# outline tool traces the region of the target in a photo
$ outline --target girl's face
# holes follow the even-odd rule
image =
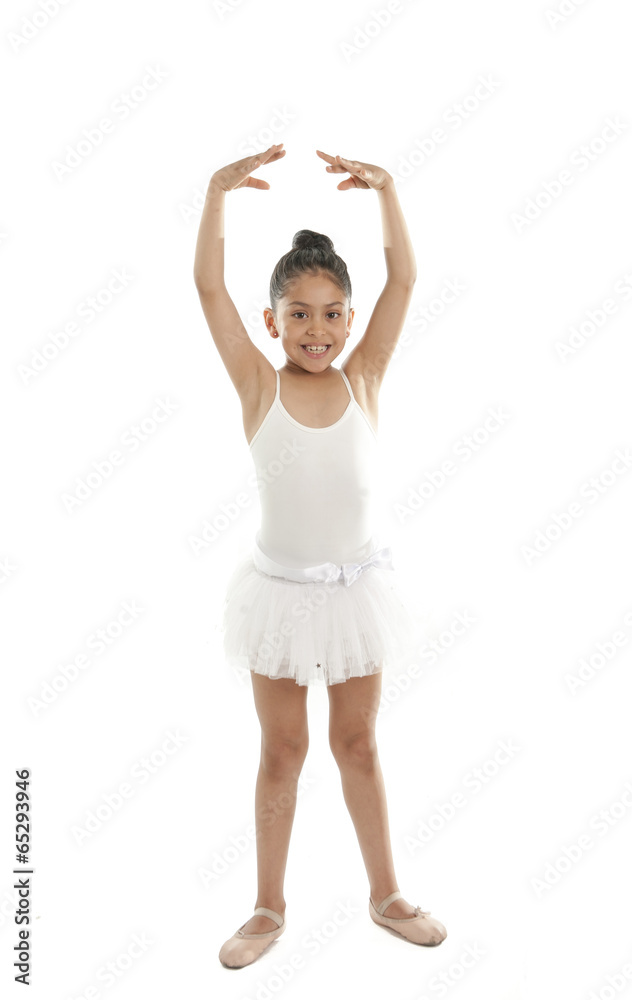
[[[326,370],[337,355],[343,350],[352,325],[354,310],[349,310],[347,298],[337,285],[333,283],[327,274],[320,272],[315,275],[305,275],[294,279],[285,296],[278,301],[276,319],[270,309],[265,310],[266,324],[271,335],[278,334],[291,367],[297,366],[308,372],[316,373]]]

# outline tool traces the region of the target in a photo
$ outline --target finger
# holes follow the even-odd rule
[[[260,154],[260,158],[261,158],[263,162],[270,162],[270,160],[275,159],[279,157],[279,155],[284,155],[285,151],[280,149],[284,143],[279,143],[268,148],[264,153]]]
[[[368,184],[359,178],[352,176],[347,178],[337,186],[339,190],[361,189],[368,188]]]
[[[338,155],[336,155],[334,162],[329,166],[326,169],[332,172],[338,173],[343,172],[352,172],[349,168],[351,161],[344,161],[344,159]]]
[[[316,150],[317,155],[326,160],[331,164],[335,163],[334,162],[334,157],[319,150]]]
[[[286,151],[282,151],[273,155],[262,163],[258,165],[260,166],[267,165],[276,161],[284,156]]]
[[[285,154],[285,150],[281,150],[282,143],[277,145],[269,147],[268,149],[261,153],[254,154],[245,165],[248,172],[276,159]]]

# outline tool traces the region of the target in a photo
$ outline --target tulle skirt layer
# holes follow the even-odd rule
[[[348,587],[342,583],[296,582],[269,575],[255,566],[252,555],[240,559],[226,586],[221,630],[226,659],[231,666],[249,670],[274,678],[293,678],[298,685],[324,684],[329,685],[396,667],[413,650],[417,637],[417,627],[412,610],[399,591],[395,570],[370,566]]]

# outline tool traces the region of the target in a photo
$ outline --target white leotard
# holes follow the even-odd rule
[[[277,371],[276,397],[249,445],[255,466],[263,521],[257,536],[258,547],[271,559],[288,567],[308,567],[328,562],[338,563],[363,562],[375,549],[372,499],[376,466],[377,437],[366,415],[355,399],[349,381],[343,371],[339,369],[349,392],[350,400],[346,410],[334,424],[320,428],[302,425],[287,412],[280,399],[280,377]]]

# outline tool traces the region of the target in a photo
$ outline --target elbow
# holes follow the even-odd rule
[[[387,270],[387,280],[402,287],[407,287],[412,288],[417,280],[417,270],[414,264],[412,266],[400,267],[401,268]]]
[[[412,290],[417,279],[417,272],[412,272],[409,274],[398,274],[396,278],[387,279],[402,288],[411,291]]]
[[[204,287],[207,282],[205,282],[204,275],[194,267],[193,274],[193,278],[196,288],[199,290]]]
[[[206,295],[210,294],[219,290],[222,286],[209,280],[207,275],[206,276],[195,271],[193,275],[195,286],[199,295],[205,294]]]

